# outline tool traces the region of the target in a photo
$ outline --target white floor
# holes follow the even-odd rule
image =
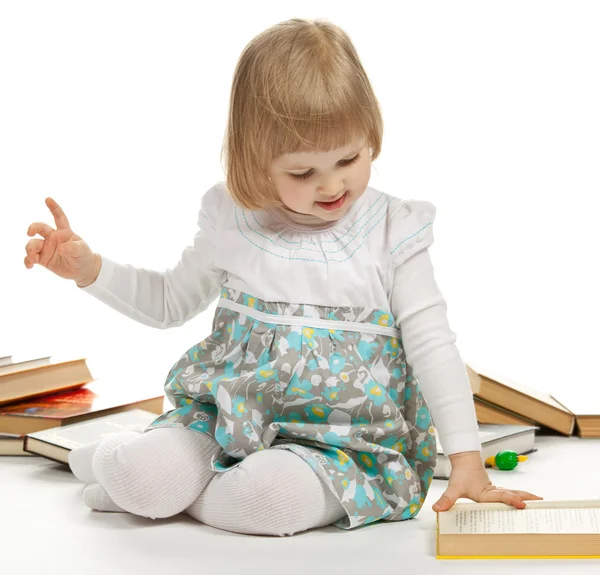
[[[332,527],[285,538],[244,536],[211,529],[182,515],[168,520],[153,521],[128,515],[91,512],[81,501],[82,486],[64,466],[36,457],[2,457],[0,461],[0,573],[10,575],[41,573],[50,574],[158,574],[188,572],[198,575],[206,573],[283,574],[288,575],[314,573],[340,574],[416,573],[420,575],[466,573],[484,570],[486,575],[511,571],[516,575],[544,573],[600,573],[600,560],[440,561],[435,559],[435,515],[430,507],[444,491],[447,482],[435,479],[424,507],[416,519],[406,522],[373,525],[349,532]],[[542,435],[537,440],[539,450],[512,472],[490,471],[493,482],[504,487],[525,489],[548,499],[587,498],[600,497],[600,441]]]

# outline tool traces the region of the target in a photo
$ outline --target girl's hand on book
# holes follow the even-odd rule
[[[477,451],[477,462],[475,459],[465,458],[464,463],[454,459],[447,489],[437,502],[432,507],[434,511],[439,512],[448,511],[460,497],[468,498],[476,502],[501,502],[523,510],[526,506],[525,500],[539,500],[544,498],[525,491],[506,489],[493,485]]]
[[[56,229],[45,223],[39,222],[32,223],[27,232],[28,237],[38,234],[43,238],[35,238],[28,241],[26,245],[26,251],[27,255],[24,260],[25,268],[30,269],[36,264],[43,266],[62,278],[75,280],[81,288],[94,282],[98,274],[100,267],[100,257],[92,251],[86,242],[72,231],[67,217],[59,205],[51,198],[46,198],[46,203],[54,218]]]

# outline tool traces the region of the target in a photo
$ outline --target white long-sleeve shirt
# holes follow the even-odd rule
[[[235,288],[264,300],[340,307],[349,306],[389,311],[396,319],[406,357],[427,401],[446,454],[481,450],[471,390],[463,361],[455,344],[457,338],[448,325],[446,303],[436,283],[428,248],[433,241],[434,206],[427,202],[413,200],[403,201],[369,187],[344,216],[335,222],[317,225],[280,209],[268,209],[252,212],[235,205],[224,184],[220,182],[203,196],[198,219],[199,230],[174,267],[162,272],[121,264],[104,257],[98,279],[84,290],[123,314],[152,327],[167,328],[181,325],[207,308],[218,296],[222,286]]]

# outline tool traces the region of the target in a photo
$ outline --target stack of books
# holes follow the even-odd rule
[[[594,407],[594,403],[571,395],[566,406],[548,393],[533,389],[506,377],[477,368],[471,363],[467,363],[467,372],[473,394],[478,422],[484,424],[503,424],[546,427],[566,436],[575,435],[584,438],[600,438],[600,407]]]
[[[550,394],[526,386],[499,374],[477,367],[472,363],[467,362],[466,368],[473,396],[484,460],[502,450],[511,450],[523,455],[536,451],[535,444],[535,434],[540,430],[557,432],[566,436],[577,435],[583,438],[600,438],[600,408],[593,400],[582,398],[581,395],[569,394],[568,407]],[[433,477],[441,479],[450,477],[451,464],[438,437],[438,457]]]
[[[140,410],[156,416],[163,412],[164,394],[140,392],[137,385],[129,383],[126,379],[111,381],[95,380],[90,371],[85,358],[71,358],[52,356],[41,357],[0,355],[0,455],[31,455],[32,451],[27,449],[27,435],[132,410]]]

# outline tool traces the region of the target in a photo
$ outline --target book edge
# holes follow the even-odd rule
[[[29,443],[29,438],[25,435],[23,450],[28,453],[34,455],[39,456],[44,458],[64,465],[68,465],[68,454],[66,461],[58,459],[49,455],[48,453],[43,453],[31,449]],[[64,447],[35,438],[31,438],[34,440],[34,448],[36,441],[44,444],[62,453],[71,451]]]
[[[600,498],[594,499],[586,499],[576,500],[537,500],[525,501],[529,509],[551,509],[555,508],[560,509],[575,509],[579,508],[588,509],[600,509]],[[479,509],[486,510],[510,510],[521,511],[513,506],[505,503],[497,502],[480,503],[476,502],[457,502],[449,509],[442,513],[450,513],[463,510]]]
[[[87,357],[80,357],[73,359],[57,359],[57,361],[53,361],[53,356],[49,356],[48,358],[42,357],[31,360],[9,364],[6,365],[22,365],[31,362],[45,359],[49,359],[50,361],[42,365],[35,366],[28,369],[26,368],[2,374],[0,374],[0,383],[3,377],[6,377],[20,373],[24,371],[30,372],[47,369],[51,367],[75,363],[85,363],[90,359]]]

